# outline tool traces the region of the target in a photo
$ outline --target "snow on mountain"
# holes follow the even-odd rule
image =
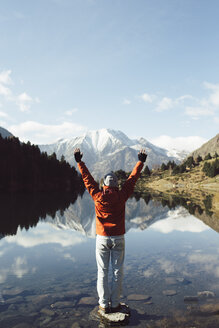
[[[182,161],[189,155],[190,151],[184,150],[178,150],[174,148],[170,149],[167,149],[167,154],[168,156],[176,158],[180,162]]]
[[[123,132],[110,129],[101,129],[99,130],[89,131],[85,134],[81,136],[73,138],[69,140],[63,139],[59,140],[55,143],[48,145],[39,145],[41,151],[45,151],[49,154],[55,152],[59,160],[63,154],[66,160],[72,165],[75,165],[75,162],[73,153],[75,148],[79,147],[84,154],[83,159],[94,176],[96,178],[100,178],[109,171],[122,169],[126,171],[130,171],[137,161],[137,153],[141,148],[145,148],[148,155],[146,164],[151,168],[158,166],[171,160],[179,161],[177,157],[168,155],[168,151],[162,148],[156,146],[146,140],[147,139],[142,138],[138,140],[128,138]]]

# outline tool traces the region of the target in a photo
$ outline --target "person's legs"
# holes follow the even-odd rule
[[[98,273],[97,274],[97,290],[99,298],[99,305],[104,308],[107,308],[109,305],[109,297],[108,276],[109,260],[110,256],[110,240],[107,238],[100,238],[102,237],[97,235],[96,240],[96,257]]]
[[[116,308],[119,304],[121,294],[122,290],[123,270],[124,259],[125,249],[125,241],[124,236],[120,236],[118,237],[112,238],[111,259],[112,268],[113,274],[112,282],[111,299],[111,306],[112,308]]]

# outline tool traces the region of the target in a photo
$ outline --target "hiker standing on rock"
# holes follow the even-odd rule
[[[120,302],[120,297],[122,289],[123,269],[125,245],[125,241],[124,237],[125,231],[125,204],[126,202],[133,192],[135,186],[147,157],[145,150],[141,150],[138,154],[139,161],[136,164],[132,172],[119,191],[117,176],[112,172],[105,175],[103,188],[101,191],[98,184],[94,179],[83,161],[81,161],[83,154],[78,147],[74,151],[75,159],[82,176],[85,186],[93,199],[95,204],[96,220],[96,258],[98,271],[97,280],[97,290],[99,298],[99,309],[105,313],[114,312],[119,311],[121,307]],[[109,292],[108,279],[108,271],[110,258],[113,272],[111,293]]]

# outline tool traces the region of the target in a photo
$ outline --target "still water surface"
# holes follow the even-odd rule
[[[37,209],[31,212],[32,202],[22,197],[22,211],[13,209],[12,214],[7,216],[6,209],[1,217],[0,246],[0,327],[8,328],[49,327],[106,327],[95,315],[94,309],[97,305],[95,247],[95,217],[93,203],[86,191],[82,197],[78,197],[74,204],[62,206],[62,210],[47,210],[51,215],[41,214],[41,218],[37,217]],[[186,208],[178,205],[172,207],[153,199],[133,198],[128,201],[126,209],[126,251],[123,299],[131,308],[129,327],[219,327],[219,238],[217,224],[217,219],[203,214],[198,217],[190,214]],[[9,213],[15,206],[14,202],[7,205]],[[42,203],[35,201],[42,211]],[[27,214],[23,209],[24,203],[28,210]]]

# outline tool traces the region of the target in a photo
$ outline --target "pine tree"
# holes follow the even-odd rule
[[[150,170],[148,166],[147,164],[143,172],[146,176],[150,176],[151,174]]]
[[[197,158],[196,157],[196,162],[199,163],[202,161],[202,158],[199,154]]]
[[[204,160],[208,160],[212,159],[212,157],[210,153],[209,153],[205,156]]]
[[[187,165],[190,169],[191,168],[195,166],[195,162],[193,156],[192,156],[188,157],[188,158],[185,163],[186,163],[186,167]]]
[[[168,169],[168,166],[164,163],[162,163],[161,168],[162,171],[164,171]]]

